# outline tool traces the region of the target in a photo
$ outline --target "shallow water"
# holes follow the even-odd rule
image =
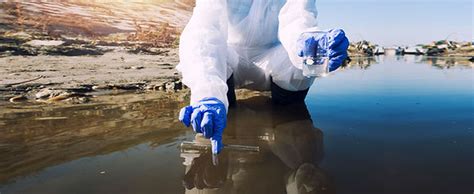
[[[474,71],[471,63],[436,58],[430,59],[415,57],[383,57],[354,60],[353,66],[317,81],[310,91],[305,104],[286,106],[272,106],[267,97],[261,96],[240,100],[238,107],[230,109],[228,125],[224,138],[225,143],[260,146],[259,153],[224,150],[217,158],[218,165],[212,165],[212,156],[208,153],[198,153],[178,148],[181,142],[194,140],[194,134],[176,121],[178,110],[184,103],[169,99],[153,99],[139,100],[111,103],[68,106],[48,106],[33,104],[16,105],[8,104],[0,105],[0,193],[194,193],[202,189],[212,193],[290,193],[311,191],[315,193],[472,193],[474,180]]]

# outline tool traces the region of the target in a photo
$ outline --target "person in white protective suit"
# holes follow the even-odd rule
[[[195,132],[200,133],[211,140],[213,153],[219,153],[223,146],[222,141],[222,134],[225,127],[228,107],[235,103],[234,87],[272,92],[272,101],[278,104],[287,104],[304,100],[309,88],[314,81],[314,77],[307,77],[302,74],[303,57],[313,56],[320,41],[326,40],[329,59],[329,71],[333,71],[339,67],[347,57],[347,50],[349,43],[343,31],[339,29],[328,30],[324,35],[318,34],[316,0],[197,0],[192,17],[181,35],[179,48],[180,62],[176,69],[182,73],[183,83],[191,89],[191,103],[180,111],[179,120],[189,127],[191,124]]]

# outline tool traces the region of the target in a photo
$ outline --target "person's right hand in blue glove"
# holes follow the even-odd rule
[[[187,106],[181,109],[179,115],[179,119],[184,125],[188,127],[191,125],[196,133],[201,133],[207,138],[211,140],[212,150],[212,154],[218,154],[223,147],[222,140],[222,134],[226,125],[226,110],[225,105],[221,101],[216,98],[204,98],[197,103],[193,105]]]

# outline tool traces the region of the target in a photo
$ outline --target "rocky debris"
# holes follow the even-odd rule
[[[42,89],[35,94],[35,98],[38,99],[44,99],[51,98],[62,95],[68,93],[64,90],[62,90],[47,88],[43,88],[45,89]]]
[[[474,57],[474,47],[472,42],[458,42],[446,40],[441,40],[439,41],[435,41],[430,44],[425,45],[421,44],[413,47],[405,47],[403,50],[403,54],[425,55],[428,56],[440,56],[463,57]]]
[[[441,41],[443,42],[438,42],[435,44],[437,49],[441,48],[445,48],[445,53],[441,53],[449,56],[470,57],[473,57],[474,55],[474,44],[473,46],[472,42],[463,42],[445,41]]]
[[[166,84],[168,83],[166,80],[165,82],[155,83],[148,84],[145,88],[146,90],[153,91],[153,90],[156,91],[165,91],[166,89]]]
[[[425,55],[430,56],[439,56],[443,54],[443,53],[447,51],[443,48],[434,47],[430,47],[425,51]]]
[[[145,82],[131,83],[113,84],[97,85],[92,86],[91,89],[96,91],[101,90],[111,90],[115,89],[122,90],[140,90],[159,91],[176,92],[185,89],[185,87],[179,79],[171,79],[171,80],[160,82],[149,83]]]
[[[349,56],[354,57],[371,56],[385,54],[389,51],[394,50],[396,55],[415,55],[438,56],[461,57],[474,57],[474,47],[472,42],[458,42],[445,40],[435,41],[430,44],[425,45],[421,44],[415,46],[403,47],[384,48],[377,45],[373,44],[368,41],[362,40],[364,41],[354,42],[350,43],[348,50]]]
[[[174,82],[169,82],[165,84],[165,89],[168,91],[172,91],[176,89],[177,88],[178,88],[177,84]]]
[[[349,56],[357,57],[362,56],[374,56],[376,51],[376,49],[378,46],[371,43],[369,41],[363,40],[364,41],[354,42],[350,43],[348,50]]]
[[[187,88],[185,86],[179,79],[173,79],[175,80],[171,80],[161,83],[155,84],[151,84],[147,87],[145,88],[148,90],[154,90],[170,92],[176,92]]]
[[[73,104],[80,104],[87,103],[91,101],[90,98],[86,97],[72,97],[65,100],[65,101],[69,102]]]
[[[96,93],[99,91],[111,91],[116,90],[141,92],[148,91],[152,91],[172,93],[186,89],[186,88],[179,79],[172,79],[167,81],[151,83],[144,82],[130,83],[119,83],[100,85],[81,85],[73,87],[50,87],[40,84],[33,88],[29,85],[28,89],[20,90],[12,96],[6,99],[15,104],[17,102],[28,101],[28,99],[34,99],[39,102],[53,103],[54,102],[83,103],[90,102],[90,98],[96,95],[107,94],[107,92]]]
[[[141,54],[156,55],[160,55],[165,53],[168,51],[165,51],[159,48],[147,46],[148,45],[135,45],[131,47],[129,47],[127,48],[127,52],[135,54]]]
[[[61,89],[53,88],[46,88],[42,89],[35,94],[35,99],[40,102],[45,102],[49,103],[63,101],[67,101],[76,103],[81,102],[88,102],[89,100],[90,95],[88,95],[86,91],[91,91],[89,90],[84,90],[84,89],[80,87],[78,88]]]
[[[165,84],[164,89],[169,92],[170,91],[178,91],[183,89],[183,82],[182,84],[181,80],[173,80],[175,81],[170,81],[166,83]]]
[[[66,46],[62,45],[56,46],[45,45],[37,46],[33,46],[25,44],[18,45],[6,44],[0,44],[0,56],[14,56],[18,55],[23,56],[51,55],[75,56],[90,55],[102,55],[109,50],[104,49],[93,46],[81,45],[76,45]]]
[[[33,89],[28,90],[29,93],[33,93],[32,98],[38,101],[43,102],[56,102],[63,101],[77,103],[85,103],[90,101],[90,97],[92,97],[92,94],[96,95],[98,91],[120,90],[125,91],[150,91],[173,92],[177,92],[186,89],[181,80],[177,79],[169,79],[171,80],[160,82],[150,83],[146,82],[126,83],[103,84],[101,85],[81,85],[73,87],[46,87],[42,85]],[[28,100],[26,93],[25,93],[10,98],[10,102],[16,102],[21,101]]]

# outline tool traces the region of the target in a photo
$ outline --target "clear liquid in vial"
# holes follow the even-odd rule
[[[319,32],[313,32],[314,35],[314,33],[323,38],[319,38],[318,43],[316,47],[316,51],[315,56],[308,56],[303,59],[303,75],[307,77],[322,77],[326,76],[329,72],[329,70],[328,63],[329,59],[327,51],[328,46],[327,45],[328,40],[325,39],[327,32],[321,31],[317,31]]]
[[[322,77],[326,76],[329,72],[328,63],[329,59],[328,57],[324,57],[314,58],[310,57],[305,59],[304,60],[303,71],[303,75],[309,77]]]

